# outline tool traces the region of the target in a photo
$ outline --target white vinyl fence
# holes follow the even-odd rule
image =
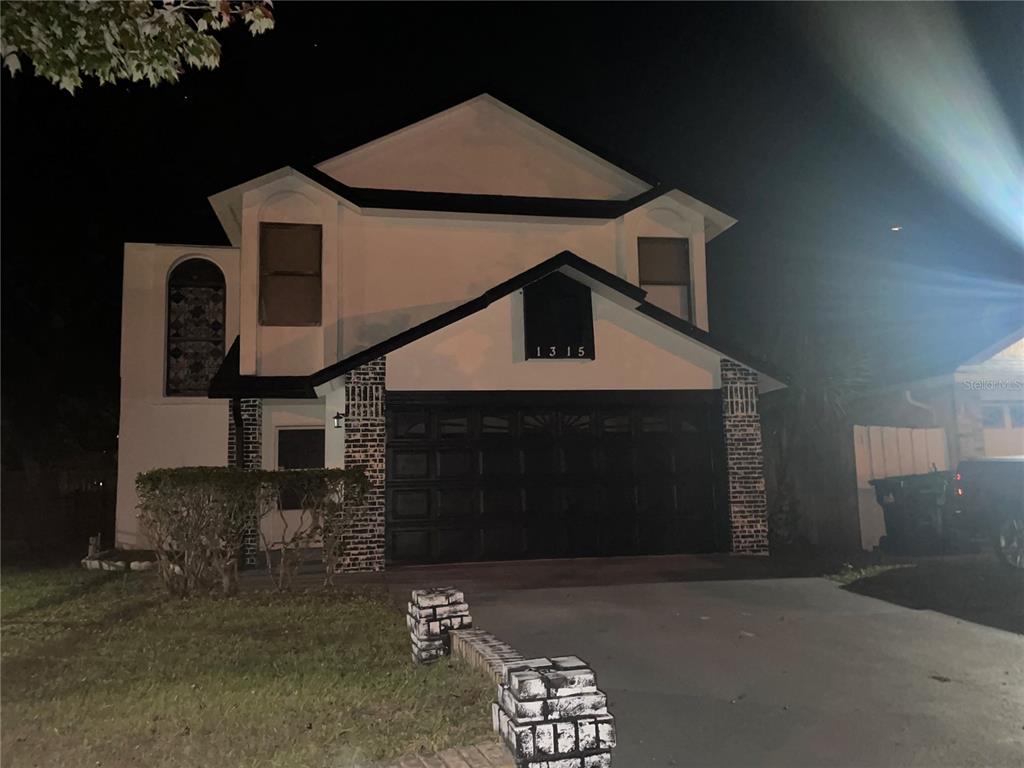
[[[876,500],[874,488],[869,484],[870,480],[895,476],[921,474],[936,470],[949,470],[949,461],[945,430],[941,428],[922,429],[898,427],[854,426],[853,432],[862,548],[870,550],[877,546],[880,538],[885,532],[883,510]]]

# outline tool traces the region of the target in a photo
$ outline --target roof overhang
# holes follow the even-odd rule
[[[672,199],[702,215],[704,220],[705,239],[709,241],[736,223],[735,219],[674,188],[655,186],[627,200],[590,199],[469,194],[351,187],[312,166],[295,167],[287,166],[215,194],[208,198],[230,242],[238,248],[241,242],[243,197],[245,193],[290,176],[297,177],[334,196],[340,201],[358,210],[386,210],[504,216],[597,220],[613,220],[662,197]]]
[[[480,311],[496,301],[554,272],[560,272],[588,286],[602,296],[642,315],[721,357],[728,358],[757,372],[761,391],[766,392],[786,386],[788,377],[765,360],[759,359],[728,341],[717,337],[646,301],[646,291],[569,251],[564,251],[494,287],[478,297],[324,368],[309,377],[310,382],[319,397],[338,387],[339,381],[346,373]]]

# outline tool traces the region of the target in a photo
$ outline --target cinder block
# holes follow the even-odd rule
[[[552,723],[538,723],[534,728],[536,753],[539,755],[548,755],[552,756],[556,754],[555,727]]]
[[[557,698],[550,698],[545,701],[548,717],[553,720],[579,717],[590,715],[603,714],[607,712],[607,699],[604,693],[599,692],[568,696]]]
[[[548,690],[540,673],[533,670],[524,670],[509,673],[509,688],[516,699],[526,701],[543,699],[548,697]]]
[[[595,719],[589,718],[583,718],[576,721],[578,736],[578,748],[582,751],[596,750],[599,746],[597,726]]]
[[[614,724],[614,719],[609,713],[595,718],[600,749],[613,749],[616,745],[616,734]]]
[[[556,748],[556,753],[560,755],[570,754],[577,751],[577,743],[575,722],[560,722],[555,724]]]

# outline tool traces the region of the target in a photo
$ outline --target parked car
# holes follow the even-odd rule
[[[950,496],[947,505],[946,531],[954,532],[958,539],[987,539],[993,541],[997,555],[1006,565],[1024,570],[1024,456],[1016,457],[973,459],[960,462],[950,488]]]

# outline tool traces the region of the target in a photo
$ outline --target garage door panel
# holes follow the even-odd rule
[[[421,562],[433,560],[432,549],[430,545],[432,536],[432,531],[423,529],[418,530],[396,529],[389,534],[391,556],[394,560],[414,562]]]
[[[520,453],[518,446],[511,445],[494,446],[485,444],[480,450],[482,459],[481,466],[484,479],[511,477],[516,477],[521,474]]]
[[[482,494],[481,517],[482,524],[489,526],[496,526],[509,519],[520,520],[522,508],[521,490],[518,485],[510,484],[504,487],[491,487],[483,489]]]
[[[505,527],[503,528],[484,528],[482,539],[483,550],[482,555],[483,559],[497,560],[502,559],[517,559],[524,556],[523,535],[522,529],[518,527]]]
[[[426,521],[430,516],[430,490],[410,490],[408,491],[394,491],[391,495],[391,505],[395,517],[402,520],[417,520]]]
[[[437,539],[436,558],[438,562],[454,561],[464,559],[479,559],[480,555],[479,538],[479,531],[471,528],[441,528],[436,533]]]
[[[392,461],[388,463],[393,477],[397,479],[427,479],[430,475],[430,455],[428,451],[397,450],[392,455]]]
[[[388,556],[392,562],[448,562],[461,560],[610,555],[715,550],[715,526],[721,524],[713,469],[722,450],[718,400],[704,393],[467,393],[404,394],[388,401]]]
[[[470,517],[478,515],[478,491],[474,488],[449,487],[436,490],[436,501],[437,517],[441,519]]]
[[[561,464],[566,475],[577,475],[592,476],[595,472],[597,467],[593,444],[592,440],[573,437],[564,441],[561,448]]]
[[[560,455],[556,444],[537,444],[530,442],[524,442],[522,450],[523,469],[527,477],[556,476],[560,474]]]
[[[477,474],[477,461],[476,452],[469,450],[438,450],[437,455],[437,476],[442,479],[449,478],[463,478]]]

